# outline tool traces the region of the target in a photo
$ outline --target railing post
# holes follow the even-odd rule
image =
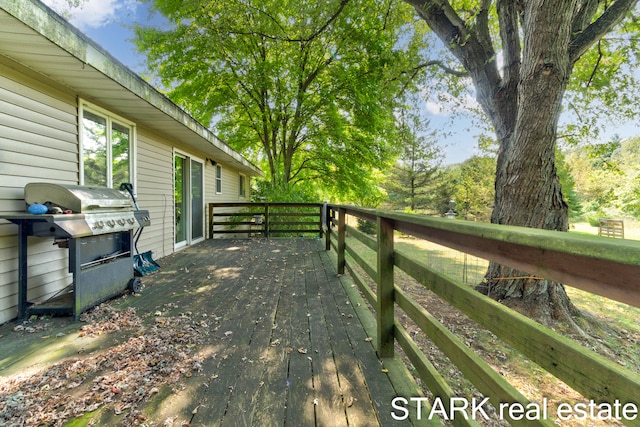
[[[325,250],[330,252],[331,246],[331,218],[329,214],[330,213],[330,209],[326,201],[323,205],[323,230],[325,234]]]
[[[324,214],[326,209],[326,202],[319,206],[319,222],[318,220],[319,228],[319,238],[323,238],[323,226],[325,223],[325,218]]]
[[[265,238],[269,238],[269,225],[270,221],[269,214],[269,203],[265,203],[264,206],[264,212],[265,217],[264,224],[264,234]]]
[[[377,259],[377,328],[378,350],[380,357],[394,357],[394,227],[393,220],[388,219],[378,216],[377,221],[378,256]]]
[[[338,262],[337,269],[338,274],[344,274],[345,270],[345,251],[346,243],[345,245],[346,231],[346,208],[339,208],[338,223],[338,249],[337,258]]]
[[[209,203],[208,207],[209,209],[209,239],[213,239],[214,224],[213,215],[214,208],[212,203]]]

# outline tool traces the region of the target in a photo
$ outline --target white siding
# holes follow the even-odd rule
[[[78,184],[77,110],[75,97],[46,85],[41,77],[0,57],[0,213],[7,214],[24,212],[23,188],[27,183],[37,181],[50,181],[73,184]],[[29,266],[29,299],[36,299],[52,295],[69,284],[72,280],[67,271],[68,263],[66,250],[54,248],[50,239],[30,237],[28,246]],[[0,324],[13,318],[17,315],[17,226],[0,219]]]
[[[159,138],[145,130],[138,128],[137,137],[137,156],[136,160],[137,170],[136,191],[140,208],[150,210],[151,226],[145,228],[142,233],[138,248],[141,252],[152,251],[154,258],[160,258],[173,252],[174,237],[173,178],[173,155],[171,145],[167,142],[159,142]]]

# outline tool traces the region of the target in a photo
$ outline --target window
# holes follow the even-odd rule
[[[132,157],[134,133],[134,126],[126,121],[92,106],[82,103],[81,108],[81,155],[82,160],[81,183],[85,185],[118,188],[123,182],[132,182]]]
[[[216,171],[216,193],[221,195],[222,191],[222,169],[220,165],[215,165]]]
[[[244,175],[240,174],[239,177],[239,196],[241,197],[245,197],[246,195],[246,178]]]

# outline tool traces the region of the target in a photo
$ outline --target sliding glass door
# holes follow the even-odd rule
[[[204,194],[203,181],[204,177],[203,164],[190,158],[191,186],[191,206],[192,206],[190,214],[191,220],[191,241],[199,240],[204,238]]]
[[[204,166],[202,161],[182,153],[176,152],[174,155],[174,169],[175,243],[176,248],[186,246],[201,240],[204,238]]]

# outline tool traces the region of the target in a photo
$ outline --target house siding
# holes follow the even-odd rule
[[[165,256],[173,252],[174,244],[173,171],[173,151],[169,141],[162,142],[159,137],[152,134],[145,129],[137,128],[137,171],[136,190],[138,202],[141,209],[149,210],[151,221],[151,225],[143,230],[139,244],[139,250],[150,251],[158,258]]]
[[[35,181],[52,181],[70,184],[78,184],[77,110],[75,97],[44,83],[42,79],[29,70],[0,57],[0,213],[7,214],[25,212],[23,188],[27,183]],[[67,250],[53,249],[50,239],[41,239],[30,237],[28,248],[29,263],[28,276],[29,280],[28,297],[34,299],[50,296],[71,283],[71,277],[68,273]],[[5,221],[0,221],[0,324],[16,317],[17,295],[17,227]]]
[[[48,181],[57,183],[78,184],[80,175],[78,124],[78,97],[88,100],[81,94],[74,94],[62,86],[0,55],[0,214],[24,213],[24,186],[30,182]],[[140,208],[150,211],[151,225],[143,230],[138,246],[140,252],[152,251],[153,257],[159,259],[174,252],[173,152],[177,148],[203,160],[210,156],[192,149],[178,141],[172,141],[128,117],[124,118],[135,123],[136,131],[134,186]],[[68,271],[68,250],[53,248],[51,239],[29,237],[28,252],[28,300],[46,299],[69,285],[72,278]],[[0,324],[17,317],[18,266],[17,249],[17,226],[0,219]],[[215,194],[215,168],[205,161],[205,202],[249,200],[238,198],[238,170],[223,165],[223,194]],[[110,106],[96,105],[107,110]]]
[[[214,202],[224,203],[229,202],[250,202],[250,196],[249,179],[247,176],[247,193],[245,197],[239,197],[239,172],[236,170],[228,168],[222,165],[222,192],[218,194],[216,193],[215,168],[209,164],[207,167],[207,179],[206,183],[207,193],[207,200]]]

